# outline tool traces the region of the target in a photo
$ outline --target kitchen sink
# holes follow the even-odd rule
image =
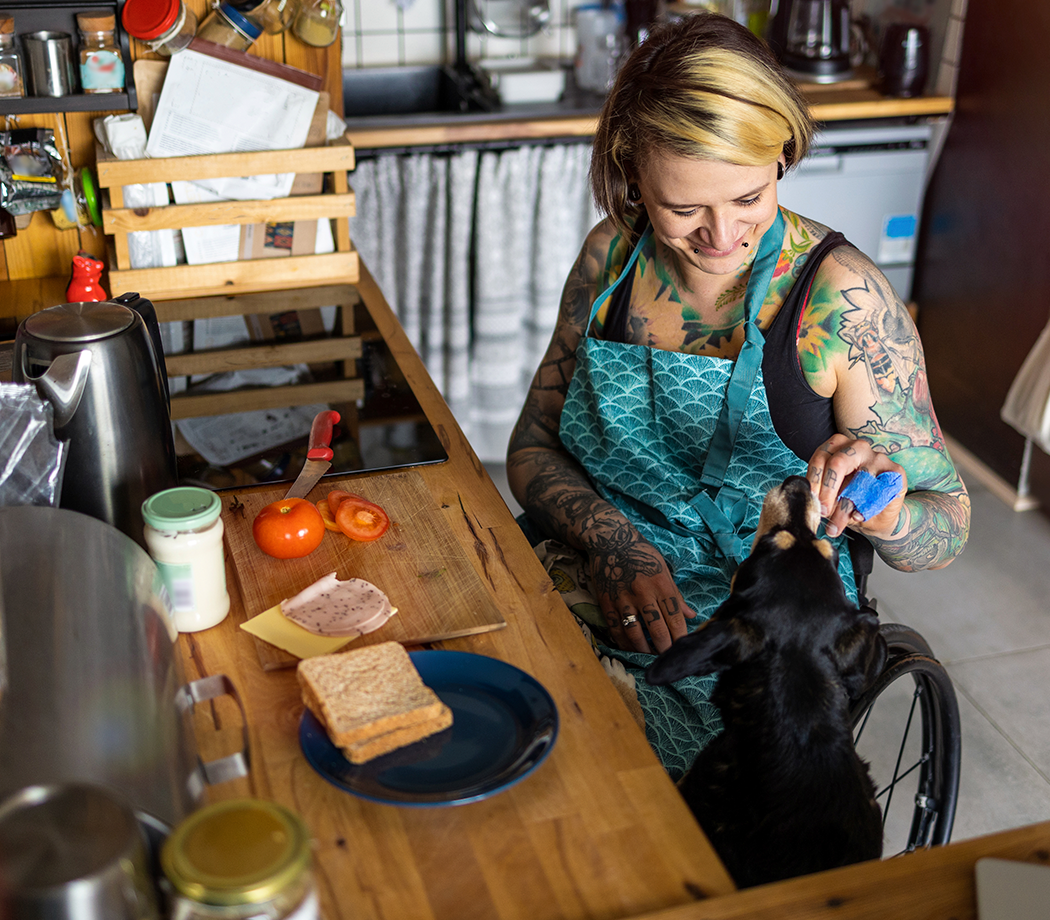
[[[344,117],[349,118],[436,113],[464,113],[493,111],[499,108],[499,100],[485,78],[480,76],[473,68],[431,65],[396,67],[350,68],[343,70]]]

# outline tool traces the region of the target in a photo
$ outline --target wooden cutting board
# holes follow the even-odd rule
[[[409,646],[504,628],[505,621],[419,474],[411,469],[367,478],[323,480],[308,496],[315,502],[337,487],[355,492],[384,507],[391,519],[391,527],[383,537],[371,543],[357,543],[336,532],[327,532],[319,548],[302,559],[282,560],[265,555],[254,543],[250,526],[259,511],[274,494],[255,490],[224,494],[222,515],[227,549],[232,556],[246,616],[254,617],[334,570],[340,580],[357,576],[373,583],[388,595],[399,612],[378,631],[351,640],[346,649],[395,639]],[[297,665],[298,658],[254,636],[263,669],[268,670]]]

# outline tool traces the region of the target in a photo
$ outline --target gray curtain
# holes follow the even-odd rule
[[[363,160],[350,178],[357,197],[357,216],[349,221],[352,238],[481,459],[501,463],[530,380],[550,338],[557,315],[563,284],[589,229],[598,221],[588,186],[590,147],[585,144],[563,144],[494,151],[465,150],[454,154],[391,154]]]

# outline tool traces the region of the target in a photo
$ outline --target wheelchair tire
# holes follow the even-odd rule
[[[892,776],[887,784],[880,786],[879,794],[884,813],[888,813],[894,793],[906,778],[916,777],[914,805],[910,828],[903,852],[948,843],[951,836],[958,794],[961,753],[961,736],[958,704],[951,680],[945,668],[934,658],[926,641],[915,630],[896,624],[881,624],[880,629],[889,649],[887,665],[869,688],[851,704],[850,713],[857,741],[877,700],[889,687],[906,675],[910,676],[914,685],[909,714]],[[921,722],[921,742],[916,762],[901,765],[916,710]]]

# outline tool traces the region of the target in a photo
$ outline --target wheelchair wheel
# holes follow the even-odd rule
[[[961,749],[960,721],[957,701],[948,672],[933,656],[929,646],[918,632],[897,624],[882,624],[880,630],[890,650],[887,665],[870,687],[850,705],[857,751],[870,764],[883,814],[883,824],[886,837],[886,856],[949,842],[951,836],[959,785]]]

